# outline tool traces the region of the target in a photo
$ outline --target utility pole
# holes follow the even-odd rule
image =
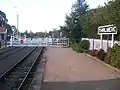
[[[19,26],[19,14],[17,12],[17,34],[18,36]]]
[[[16,35],[19,39],[19,34],[18,36],[19,32],[19,16],[16,5],[14,8],[16,9],[16,17],[17,23],[16,21],[17,26],[16,24],[17,30],[17,35]]]

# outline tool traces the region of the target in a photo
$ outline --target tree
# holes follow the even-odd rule
[[[6,28],[7,30],[7,34],[12,34],[12,30],[11,26],[7,23],[8,21],[7,17],[6,19],[6,14],[4,12],[0,11],[0,26],[2,26]]]
[[[49,36],[52,36],[52,31],[49,31]]]
[[[106,5],[109,12],[109,16],[110,22],[116,26],[118,31],[118,32],[117,36],[120,41],[120,0],[114,0],[112,1],[111,1]]]
[[[6,44],[6,40],[10,40],[10,35],[12,35],[13,31],[12,33],[12,29],[11,26],[7,23],[8,21],[6,17],[6,14],[4,12],[0,11],[0,27],[5,27],[7,30],[7,37],[5,41],[5,46]]]
[[[0,26],[5,27],[7,30],[7,35],[12,35],[13,31],[12,32],[12,27],[7,23],[8,21],[7,17],[6,19],[6,14],[4,12],[0,11]]]
[[[62,37],[64,37],[69,38],[70,36],[70,30],[66,28],[68,27],[65,26],[60,26],[60,32],[62,32]]]
[[[77,1],[74,5],[73,3],[72,9],[70,15],[66,15],[65,26],[64,28],[60,28],[66,31],[65,32],[67,31],[67,35],[68,34],[70,39],[76,42],[79,42],[81,39],[83,35],[82,18],[81,20],[82,16],[82,14],[83,16],[86,12],[88,8],[88,5],[84,2],[79,1],[81,0],[77,0]]]
[[[98,29],[98,26],[106,25],[110,24],[110,20],[108,16],[109,15],[108,11],[106,7],[101,7],[99,6],[98,8],[89,10],[82,16],[83,18],[82,17],[83,24],[82,22],[83,26],[82,24],[84,31],[85,37],[94,38],[98,38],[99,37],[97,33]]]
[[[61,37],[60,36],[60,30],[57,30],[55,27],[52,32],[52,37],[57,38]]]
[[[71,12],[68,16],[67,14],[65,20],[65,24],[64,26],[60,26],[60,31],[62,31],[64,36],[70,38],[70,40],[77,42],[79,42],[81,38],[82,37],[95,38],[99,38],[99,35],[97,34],[98,30],[98,27],[101,26],[111,24],[115,24],[113,25],[117,26],[118,31],[118,35],[115,36],[118,37],[120,40],[120,6],[119,8],[120,4],[120,0],[118,0],[110,1],[107,5],[105,2],[105,6],[98,6],[97,8],[93,9],[88,9],[88,5],[83,1],[85,0],[79,1],[81,0],[76,0],[78,1],[74,4],[73,4]],[[104,39],[107,39],[108,36],[103,36]]]
[[[6,17],[6,14],[4,12],[0,11],[0,26],[4,26],[8,21]]]
[[[5,26],[7,30],[7,35],[12,35],[13,34],[12,27],[8,24],[5,25]]]
[[[26,35],[27,37],[31,37],[30,36],[27,30],[25,30],[24,35]]]
[[[30,30],[29,34],[30,38],[34,38],[34,33]]]
[[[35,35],[35,37],[39,37],[44,38],[45,34],[44,32],[36,32]]]

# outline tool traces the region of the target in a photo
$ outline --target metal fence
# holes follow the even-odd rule
[[[99,39],[94,39],[86,38],[82,38],[82,40],[89,40],[90,44],[90,48],[88,49],[92,50],[96,49],[97,50],[101,49],[100,46],[100,44],[101,40]],[[112,41],[110,40],[103,40],[102,43],[102,48],[106,53],[107,51],[107,50],[110,46],[111,48]],[[114,44],[116,44],[120,45],[120,41],[114,41]]]
[[[30,39],[31,38],[26,38],[26,39],[12,40],[9,41],[11,42],[7,42],[7,46],[45,46],[58,47],[69,47],[69,39],[67,38],[40,38],[34,39],[36,38]]]

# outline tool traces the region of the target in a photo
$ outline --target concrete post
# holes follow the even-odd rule
[[[112,34],[112,36],[111,47],[115,46],[114,45],[114,34]]]
[[[70,45],[69,46],[70,41],[69,43],[69,37],[68,40],[68,48]]]
[[[94,50],[94,37],[93,40],[93,45],[92,50]]]
[[[12,36],[11,34],[10,46],[14,45],[12,44],[13,40],[12,41]]]
[[[100,36],[101,41],[100,44],[100,49],[104,48],[103,47],[103,45],[102,34]]]

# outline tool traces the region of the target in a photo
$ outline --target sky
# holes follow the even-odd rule
[[[16,27],[17,19],[16,15],[18,14],[19,16],[19,24],[18,28],[20,32],[24,32],[26,30],[34,32],[38,32],[43,31],[44,33],[45,29],[47,32],[53,30],[55,28],[59,28],[60,25],[64,25],[65,15],[70,12],[72,5],[77,0],[0,0],[0,10],[2,10],[6,14],[8,21],[8,23],[11,25],[15,25]],[[90,8],[95,8],[99,5],[104,5],[104,2],[107,2],[107,0],[86,0],[86,1]]]

